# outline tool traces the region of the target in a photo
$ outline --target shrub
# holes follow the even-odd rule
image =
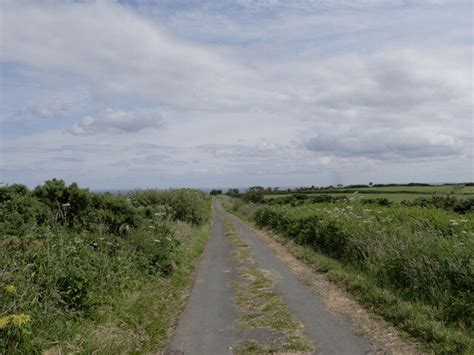
[[[447,195],[449,196],[433,196],[430,198],[418,198],[412,201],[408,200],[403,200],[400,204],[407,206],[415,206],[433,208],[438,208],[458,213],[465,214],[474,211],[474,198],[463,199],[459,199],[453,196]]]
[[[231,197],[239,197],[240,193],[239,189],[235,188],[231,188],[226,192],[226,196],[227,195]]]
[[[210,200],[209,196],[200,190],[190,189],[180,189],[165,191],[161,191],[151,189],[142,191],[136,191],[130,194],[130,198],[136,206],[143,208],[150,207],[152,212],[158,214],[163,215],[171,220],[188,222],[196,225],[200,225],[204,223],[208,220],[210,212]]]
[[[45,182],[44,185],[37,186],[33,191],[32,195],[45,205],[49,207],[55,222],[70,226],[83,224],[82,223],[91,204],[91,193],[86,189],[80,189],[76,183],[67,186],[63,180],[52,179]]]
[[[367,204],[383,206],[388,206],[392,205],[392,202],[386,198],[364,198],[359,201],[363,204]]]
[[[130,203],[125,196],[108,193],[102,194],[95,194],[92,196],[91,203],[92,209],[88,215],[89,225],[90,227],[94,223],[101,225],[105,225],[109,233],[120,235],[125,235],[130,228],[134,228],[138,226],[142,223],[143,217],[141,211]]]
[[[243,199],[248,202],[259,203],[263,202],[264,200],[265,189],[263,187],[259,186],[254,186],[249,188],[243,196]]]
[[[0,230],[7,235],[22,235],[36,227],[45,224],[50,218],[50,210],[40,202],[28,193],[19,193],[13,192],[9,194],[8,198],[4,198],[0,205]]]

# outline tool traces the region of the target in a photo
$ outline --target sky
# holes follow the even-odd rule
[[[295,186],[403,182],[474,182],[473,63],[473,8],[470,0],[214,0],[46,1],[0,0],[0,183],[22,183],[32,187],[54,177],[94,189],[196,187]]]

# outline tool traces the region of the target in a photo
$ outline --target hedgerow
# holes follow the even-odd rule
[[[176,221],[182,221],[196,225],[202,225],[208,221],[210,213],[210,198],[204,193],[194,190],[177,190],[162,192],[151,190],[146,192],[123,195],[93,193],[74,184],[68,186],[61,180],[52,179],[30,191],[26,186],[16,184],[0,186],[0,348],[7,353],[38,353],[62,341],[73,339],[84,320],[97,321],[98,310],[111,304],[125,292],[170,276],[182,260],[182,252],[180,237],[176,231]],[[138,203],[136,198],[154,195],[167,214],[158,214],[156,204],[143,198]]]
[[[284,206],[264,206],[257,209],[253,218],[259,226],[270,228],[299,244],[306,245],[327,255],[366,272],[378,285],[395,291],[404,299],[422,302],[435,308],[437,319],[463,329],[473,329],[474,309],[473,301],[474,279],[473,261],[474,249],[474,218],[472,214],[462,215],[433,208],[407,207],[384,207],[343,204],[323,204],[315,205],[308,204],[298,207]]]

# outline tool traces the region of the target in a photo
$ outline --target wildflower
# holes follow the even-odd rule
[[[30,322],[31,321],[31,317],[28,315],[23,313],[17,315],[15,314],[10,316],[10,320],[13,325],[17,326],[21,326],[26,324]]]
[[[10,316],[8,316],[0,318],[0,330],[6,328],[10,322]]]
[[[8,294],[15,294],[16,292],[16,287],[14,285],[10,284],[4,286],[4,291]]]

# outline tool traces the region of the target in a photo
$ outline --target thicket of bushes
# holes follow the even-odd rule
[[[279,206],[264,206],[257,209],[253,217],[259,226],[273,229],[282,235],[300,244],[307,245],[331,257],[364,271],[381,287],[391,289],[406,300],[422,302],[436,309],[436,318],[453,326],[473,331],[474,307],[473,301],[474,279],[473,261],[474,249],[474,216],[447,212],[439,209],[412,207],[394,207],[386,208],[373,206],[369,209],[362,206],[320,204],[297,207]]]
[[[459,199],[453,196],[433,196],[430,198],[418,198],[412,201],[408,200],[401,201],[402,205],[409,206],[415,206],[433,208],[440,208],[445,210],[463,214],[474,211],[474,198],[463,199]]]
[[[97,310],[108,305],[124,292],[170,275],[180,260],[180,237],[176,232],[176,220],[200,226],[208,220],[210,211],[210,198],[206,193],[194,190],[176,190],[161,192],[155,190],[139,191],[127,195],[101,194],[93,193],[74,184],[68,186],[61,180],[51,180],[31,191],[23,185],[0,186],[0,348],[9,353],[38,353],[58,342],[73,338],[80,324],[85,320],[97,321]]]

